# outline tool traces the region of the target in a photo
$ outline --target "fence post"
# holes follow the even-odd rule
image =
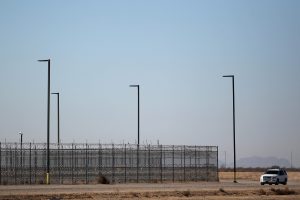
[[[35,148],[34,155],[35,155],[34,160],[34,173],[35,181],[34,181],[36,185],[36,180],[37,166],[37,153],[36,146],[35,144]]]
[[[132,169],[133,167],[133,158],[131,157],[133,157],[132,153],[132,149],[130,144],[129,146],[129,168]]]
[[[74,158],[73,151],[74,145],[72,142],[71,156],[71,167],[72,171],[71,174],[72,178],[71,176],[72,182],[73,185],[74,183],[74,177],[73,179],[74,172],[73,174],[74,170],[74,165],[73,156]]]
[[[102,169],[103,165],[102,161],[103,157],[102,150],[102,146],[100,143],[100,170],[102,174]]]
[[[17,146],[16,148],[17,144],[15,144],[15,149],[14,156],[15,160],[14,158],[14,162],[15,174],[14,172],[15,176],[15,186],[17,183],[17,179],[16,181],[17,177],[17,154],[16,156],[17,152],[16,154],[17,150]]]
[[[10,182],[8,181],[9,173],[9,167],[8,169],[9,161],[9,153],[7,144],[5,142],[5,166],[6,176],[3,177],[6,177],[5,180],[6,183]]]
[[[181,181],[183,181],[182,173],[183,167],[183,155],[182,146],[179,147],[181,147],[180,150],[180,173]]]
[[[112,144],[112,183],[116,182],[115,181],[115,155],[114,148],[114,144]]]
[[[4,176],[6,181],[7,184],[8,182],[9,172],[8,168],[9,162],[9,153],[8,148],[6,142],[5,145],[5,166],[6,176]]]
[[[23,156],[22,143],[20,143],[20,184],[23,184]]]
[[[47,171],[47,166],[46,161],[47,163],[47,157],[46,152],[47,154],[46,146],[44,149],[43,160],[44,164],[43,168],[44,166],[44,171],[45,175]],[[46,145],[46,144],[45,143],[45,145]],[[47,181],[46,180],[46,182],[47,182]]]
[[[139,144],[137,144],[137,184],[139,181]]]
[[[219,154],[218,150],[218,146],[216,146],[217,150],[216,148],[217,152],[217,181],[219,181],[219,167],[218,154]]]
[[[198,178],[197,173],[197,148],[195,145],[195,162],[194,160],[195,164],[194,162],[195,172],[195,180],[196,182]]]
[[[149,143],[148,148],[148,181],[150,184],[151,176],[151,171],[150,173],[151,165],[151,147]]]
[[[10,165],[10,171],[11,173],[10,174],[12,178],[13,174],[13,153],[12,146],[10,145],[9,149],[9,153],[10,157],[9,155]]]
[[[60,144],[58,144],[58,156],[57,161],[58,175],[58,183],[62,182],[61,181],[61,170],[60,165],[61,167],[60,156]]]
[[[0,186],[2,183],[2,150],[1,141],[0,144]]]
[[[64,171],[64,149],[62,145],[61,158],[61,167]],[[63,171],[61,178],[61,184],[63,184],[64,176],[65,173]]]
[[[1,141],[0,144],[0,186],[2,183],[2,150]]]
[[[31,164],[32,166],[31,161],[31,144],[30,142],[29,149],[29,182],[31,185],[31,168],[32,170]]]
[[[9,163],[8,158],[8,150],[6,142],[5,145],[5,164],[4,168],[5,166],[5,171],[7,175],[2,178],[5,179],[4,182],[6,179],[6,183],[8,183],[8,182],[7,178],[9,174],[8,171],[9,173],[8,166],[8,161]]]
[[[184,152],[183,150],[184,158],[184,183],[186,180],[186,171],[185,166],[186,168],[185,159],[186,161],[185,156],[185,144],[184,147]]]
[[[79,153],[78,153],[79,151],[77,150],[77,146],[78,145],[74,144],[74,148],[73,159],[74,159],[73,164],[74,171],[77,171],[75,172],[77,173],[73,174],[75,181],[74,180],[75,184],[76,184],[78,180],[78,157]]]
[[[99,141],[98,152],[98,179],[100,176],[100,172],[101,174],[100,169],[100,151],[101,145],[100,147],[100,143]]]
[[[208,153],[209,155],[208,150],[208,146],[206,146],[206,179],[208,182],[209,172],[209,156]]]
[[[127,180],[126,181],[127,177],[126,178],[127,174],[127,164],[126,151],[126,143],[125,146],[124,152],[125,156],[124,154],[125,161],[124,163],[125,171],[125,184]]]
[[[172,179],[174,183],[175,177],[174,178],[175,173],[174,170],[175,172],[174,159],[174,146],[173,144],[172,153]]]
[[[190,151],[189,160],[189,178],[190,176],[189,181],[193,180],[192,179],[192,165],[193,167],[192,162],[192,150]]]
[[[163,179],[162,175],[163,176],[162,172],[163,174],[163,147],[161,144],[161,150],[160,154],[161,152],[160,158],[161,156],[160,169],[160,175],[161,183]]]
[[[85,169],[86,169],[85,172],[86,170],[85,176],[86,174],[85,180],[86,178],[86,184],[88,184],[88,145],[86,142],[86,152],[85,156],[86,160],[85,158],[86,163],[84,164],[86,164]]]

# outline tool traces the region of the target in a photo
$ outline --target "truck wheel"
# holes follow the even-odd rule
[[[275,185],[278,185],[279,184],[279,180],[277,179],[275,183]]]
[[[287,179],[285,179],[285,182],[284,180],[283,185],[286,185],[287,183]]]

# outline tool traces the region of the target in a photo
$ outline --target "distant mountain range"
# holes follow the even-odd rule
[[[250,167],[254,168],[256,167],[260,167],[265,168],[274,166],[285,167],[290,167],[291,165],[289,160],[281,158],[273,157],[264,157],[255,156],[251,157],[247,157],[243,158],[237,160],[237,167],[243,167],[245,168]],[[229,162],[231,163],[227,163],[227,167],[233,167],[233,162]],[[224,166],[224,162],[220,161],[220,166]]]

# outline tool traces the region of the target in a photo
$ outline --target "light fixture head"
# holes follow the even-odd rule
[[[129,85],[129,87],[139,87],[139,85]]]
[[[46,59],[42,60],[38,60],[38,62],[49,62],[51,60],[49,59]]]

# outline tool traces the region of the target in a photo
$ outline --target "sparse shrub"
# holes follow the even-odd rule
[[[156,179],[152,180],[153,183],[157,183],[160,182]]]
[[[271,188],[270,190],[277,195],[289,195],[297,193],[293,190],[291,190],[287,187],[284,189],[282,189],[278,188],[280,189]]]
[[[44,181],[43,180],[39,180],[38,184],[39,183],[40,184],[44,184]]]
[[[56,197],[52,197],[48,200],[62,200],[60,198]]]
[[[263,189],[261,189],[258,191],[259,195],[266,195],[267,194],[265,190]]]
[[[187,197],[191,196],[191,194],[190,190],[185,190],[187,191],[183,191],[182,194]]]
[[[132,197],[139,197],[139,194],[135,192],[131,192]]]
[[[219,191],[223,193],[227,193],[223,188],[219,188]]]
[[[114,190],[118,195],[120,191],[119,188],[115,188]]]
[[[108,179],[102,174],[99,174],[97,181],[98,184],[109,184],[110,183]]]
[[[150,198],[151,196],[149,192],[146,192],[145,195],[145,197]]]

